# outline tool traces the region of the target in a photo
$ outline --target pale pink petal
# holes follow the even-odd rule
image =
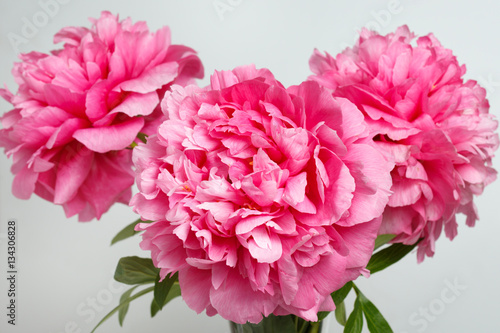
[[[380,220],[372,218],[381,214],[390,193],[392,160],[375,149],[361,113],[355,105],[344,99],[335,99],[316,83],[308,82],[286,89],[266,70],[258,70],[253,66],[242,66],[231,71],[215,72],[211,79],[211,85],[204,89],[173,86],[161,103],[162,112],[168,117],[146,143],[134,149],[134,160],[139,191],[130,203],[143,219],[151,219],[169,225],[165,229],[140,227],[144,230],[142,248],[150,251],[155,265],[160,268],[160,276],[178,272],[184,299],[190,307],[199,312],[205,310],[208,315],[218,314],[236,323],[259,322],[263,316],[295,314],[307,320],[317,320],[317,312],[334,310],[331,293],[346,283],[367,272],[365,267],[371,255]],[[357,230],[349,234],[354,225]]]
[[[253,290],[241,275],[232,270],[229,274],[225,284],[216,291],[212,289],[210,292],[210,301],[213,306],[222,317],[228,318],[237,323],[243,324],[247,322],[257,323],[261,321],[263,316],[268,316],[273,312],[276,306],[275,301],[265,293]],[[241,300],[245,300],[243,303]]]
[[[394,180],[393,193],[383,214],[383,221],[380,233],[389,233],[397,235],[393,241],[411,245],[420,239],[417,257],[419,263],[426,256],[432,256],[435,251],[435,243],[443,229],[451,240],[457,233],[456,213],[464,212],[467,216],[467,225],[474,225],[477,215],[472,208],[473,196],[481,194],[483,190],[494,178],[490,177],[491,160],[498,145],[497,122],[489,112],[489,104],[484,90],[474,81],[463,80],[466,70],[465,65],[459,63],[451,50],[444,48],[432,34],[420,37],[414,44],[415,35],[405,25],[395,31],[384,36],[367,29],[361,30],[360,37],[352,48],[348,48],[335,57],[315,51],[310,60],[310,66],[313,74],[310,79],[330,89],[333,97],[347,98],[363,113],[364,119],[371,136],[388,160],[392,160],[397,164],[391,174]],[[358,213],[350,216],[354,221],[360,217],[359,212],[371,211],[365,201],[365,209],[352,209]],[[367,194],[354,195],[353,208],[360,199]],[[366,191],[369,180],[360,184]],[[373,214],[383,205],[381,201]]]
[[[35,172],[26,167],[14,176],[14,180],[12,186],[12,191],[14,195],[18,198],[23,199],[29,199],[34,191],[36,182],[39,174]]]
[[[199,313],[200,313],[211,303],[210,297],[211,281],[210,277],[211,273],[210,270],[202,270],[188,267],[179,271],[179,280],[183,299],[189,307]]]

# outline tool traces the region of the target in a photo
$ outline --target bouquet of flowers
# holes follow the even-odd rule
[[[472,199],[497,177],[491,162],[499,143],[496,118],[490,113],[485,90],[474,81],[464,81],[465,67],[431,34],[418,38],[404,25],[386,36],[364,29],[355,45],[335,56],[315,50],[310,59],[311,76],[296,85],[284,87],[269,69],[247,65],[213,72],[208,87],[199,87],[194,80],[204,77],[202,62],[192,48],[171,44],[168,27],[151,33],[146,25],[105,12],[88,27],[67,27],[56,34],[54,41],[64,46],[50,54],[35,52],[23,54],[12,70],[19,88],[16,94],[2,88],[0,95],[15,107],[1,118],[0,145],[13,160],[13,195],[27,200],[33,193],[63,207],[68,217],[78,214],[80,222],[100,218],[115,202],[128,203],[139,218],[119,232],[112,243],[141,234],[141,248],[150,252],[150,258],[123,257],[116,266],[115,280],[130,285],[118,304],[101,322],[117,312],[121,325],[133,300],[152,292],[151,315],[155,316],[171,299],[180,296],[192,310],[212,316],[217,314],[230,321],[232,332],[321,332],[321,322],[332,310],[346,332],[361,332],[364,317],[370,332],[392,332],[389,323],[353,282],[394,264],[417,247],[417,261],[433,256],[441,231],[451,240],[457,235],[457,213],[465,214],[467,226],[473,226],[479,217]],[[353,311],[347,315],[344,300],[353,289],[356,296]],[[134,179],[139,191],[131,196]]]

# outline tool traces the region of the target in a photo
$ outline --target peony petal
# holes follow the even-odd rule
[[[35,172],[27,167],[24,167],[20,172],[15,175],[14,180],[12,184],[12,192],[17,198],[24,199],[29,199],[34,191],[35,189],[35,184],[38,178],[38,173]]]
[[[80,129],[74,132],[73,137],[77,140],[85,145],[89,149],[96,152],[103,153],[114,150],[120,150],[125,148],[131,144],[135,139],[138,133],[144,125],[144,118],[131,118],[131,119],[116,125],[105,127],[100,127]]]
[[[44,85],[44,90],[48,105],[52,106],[57,107],[77,117],[83,117],[85,110],[85,95],[82,93],[72,92],[67,88],[56,85],[50,84]]]
[[[391,170],[395,167],[393,163],[384,159],[382,154],[373,146],[366,144],[359,144],[350,148],[344,160],[351,173],[355,177],[356,187],[349,212],[349,216],[345,218],[344,223],[351,224],[366,222],[378,217],[382,214],[386,206],[394,196],[394,194],[389,198],[390,191],[397,191],[392,186]]]
[[[116,106],[109,114],[120,113],[125,114],[130,117],[139,116],[145,116],[151,114],[156,107],[159,103],[158,95],[155,91],[148,93],[131,93],[124,99],[122,103]]]
[[[307,173],[303,172],[293,177],[289,177],[286,183],[285,190],[283,196],[284,201],[294,207],[299,203],[303,202],[305,198],[305,191],[307,184]]]
[[[94,153],[79,143],[73,145],[67,145],[61,155],[58,163],[57,178],[55,186],[54,203],[59,204],[63,204],[71,200],[76,194],[80,187],[86,179],[88,174],[93,166],[94,160]]]
[[[199,313],[201,313],[210,303],[210,291],[211,287],[210,270],[202,270],[188,267],[179,271],[179,281],[183,299],[189,307]]]
[[[231,320],[237,323],[243,324],[247,322],[257,323],[261,321],[263,316],[268,316],[273,312],[276,307],[276,301],[266,293],[258,291],[254,291],[249,285],[247,281],[234,269],[229,272],[225,285],[216,291],[210,289],[210,299],[211,303],[220,315],[225,318],[231,318]],[[243,303],[241,300],[245,300]]]
[[[118,85],[114,90],[120,89],[124,91],[129,91],[144,94],[154,92],[175,79],[177,75],[179,65],[175,62],[169,62],[158,65],[151,68],[132,80],[128,80]]]
[[[111,207],[112,203],[119,202],[127,204],[131,197],[131,187],[134,183],[134,179],[131,168],[131,152],[126,150],[115,154],[104,155],[100,154],[95,154],[94,161],[94,165],[99,165],[99,169],[94,167],[90,169],[85,181],[80,190],[82,194],[95,211],[98,218]],[[108,185],[113,183],[113,187]]]
[[[252,238],[248,239],[248,248],[250,253],[258,262],[263,263],[271,263],[277,261],[281,257],[282,253],[282,245],[279,237],[273,233],[268,232],[265,227],[259,227],[253,229],[251,233]]]

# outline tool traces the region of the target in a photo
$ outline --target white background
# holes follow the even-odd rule
[[[173,42],[190,46],[198,51],[206,70],[206,77],[200,84],[207,85],[209,75],[216,69],[220,70],[251,63],[269,68],[284,85],[298,84],[309,76],[308,59],[315,47],[335,55],[354,41],[356,30],[367,25],[385,34],[406,23],[418,36],[433,32],[445,47],[452,49],[460,62],[468,64],[467,78],[474,78],[487,88],[492,113],[500,117],[500,26],[498,1],[419,1],[415,0],[353,1],[252,1],[248,0],[194,1],[144,1],[104,0],[93,2],[81,0],[65,0],[46,22],[39,21],[39,30],[18,48],[23,52],[34,50],[45,52],[61,46],[52,45],[52,36],[65,25],[89,26],[88,17],[98,17],[101,10],[110,10],[123,18],[129,16],[135,21],[145,20],[153,31],[165,24],[171,26]],[[87,332],[120,300],[119,284],[110,284],[119,257],[130,255],[149,256],[138,248],[138,237],[109,247],[109,243],[116,232],[137,218],[126,205],[115,206],[99,221],[78,224],[76,218],[66,219],[61,208],[34,196],[28,202],[14,198],[10,190],[13,178],[9,171],[11,161],[2,154],[0,158],[0,233],[5,233],[8,218],[16,218],[18,222],[18,261],[19,265],[16,327],[7,324],[6,243],[4,234],[0,248],[0,332],[40,332],[44,333]],[[436,256],[417,266],[415,255],[411,254],[400,263],[367,279],[359,279],[358,285],[383,313],[397,333],[430,332],[498,332],[500,257],[500,227],[498,214],[500,187],[499,181],[491,185],[477,201],[481,219],[475,228],[460,226],[457,238],[452,242],[442,237],[438,240]],[[187,308],[179,297],[153,319],[148,318],[151,296],[147,295],[131,305],[124,327],[120,328],[115,315],[97,332],[159,332],[229,332],[227,323],[223,318],[199,315]],[[23,20],[43,19],[42,7],[38,1],[0,0],[0,82],[6,84],[13,92],[17,90],[10,72],[17,55],[8,38],[9,32],[22,36]],[[326,322],[325,332],[342,332],[333,319]],[[11,109],[8,103],[0,100],[0,114]],[[454,292],[447,286],[456,283],[465,288]],[[217,12],[216,5],[228,5],[230,10]],[[426,309],[429,313],[428,320],[420,313]],[[352,297],[347,304],[352,307]]]

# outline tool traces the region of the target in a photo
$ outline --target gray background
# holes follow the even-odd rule
[[[421,1],[413,0],[385,1],[252,1],[248,0],[192,1],[132,1],[102,0],[98,2],[67,0],[43,23],[42,5],[38,1],[0,0],[0,80],[15,92],[16,88],[10,71],[17,54],[8,39],[9,32],[22,36],[23,20],[41,20],[39,30],[18,48],[23,52],[35,50],[46,52],[55,48],[51,38],[61,27],[73,25],[89,25],[87,17],[99,17],[101,10],[110,10],[123,18],[129,16],[135,21],[145,20],[153,31],[165,24],[171,26],[173,42],[185,44],[197,50],[205,66],[207,76],[200,84],[207,85],[209,75],[216,69],[220,70],[251,63],[269,68],[284,85],[298,84],[309,75],[308,60],[314,48],[335,54],[354,41],[357,30],[363,26],[370,26],[385,34],[406,23],[419,36],[433,31],[444,46],[453,50],[461,63],[466,63],[468,68],[467,78],[474,78],[487,88],[492,113],[500,117],[500,26],[498,1]],[[19,265],[17,326],[6,325],[6,249],[5,234],[0,236],[0,310],[0,332],[88,332],[118,301],[124,287],[111,283],[116,262],[121,256],[132,255],[149,256],[138,248],[138,238],[109,247],[110,240],[120,228],[137,218],[126,205],[117,205],[99,221],[78,224],[76,218],[66,219],[61,208],[34,196],[28,202],[14,198],[10,191],[13,178],[9,171],[11,161],[2,154],[0,158],[0,233],[5,233],[8,218],[18,219],[18,259]],[[368,279],[359,278],[358,285],[384,314],[396,332],[497,332],[500,265],[498,209],[500,186],[500,180],[492,185],[476,200],[481,219],[473,230],[465,227],[462,218],[457,238],[452,243],[443,236],[438,242],[436,256],[417,266],[415,255],[410,255],[397,265]],[[122,329],[114,316],[97,332],[229,332],[225,319],[195,314],[178,298],[153,319],[149,318],[150,294],[132,304]],[[326,320],[325,332],[342,332],[333,319]],[[0,104],[0,113],[10,110],[10,105],[2,100]],[[452,291],[449,285],[456,283],[463,288]],[[227,10],[217,12],[216,7],[225,5]],[[352,296],[346,304],[352,308]],[[428,309],[427,320],[422,313]]]

